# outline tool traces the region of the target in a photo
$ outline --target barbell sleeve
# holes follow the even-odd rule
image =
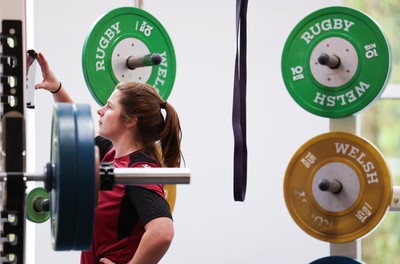
[[[326,66],[332,69],[335,69],[339,67],[341,62],[340,58],[338,56],[334,55],[329,55],[326,53],[322,53],[318,58],[318,62],[322,65]]]
[[[190,170],[185,168],[114,168],[114,179],[115,184],[133,185],[138,184],[190,184]]]
[[[133,70],[140,67],[152,66],[159,65],[162,61],[162,56],[157,53],[153,53],[155,54],[149,54],[141,57],[131,56],[128,57],[126,62],[127,66],[129,69]]]
[[[46,199],[42,197],[37,197],[39,198],[35,199],[33,206],[36,211],[39,212],[49,212],[50,208],[50,203],[49,199]]]
[[[392,193],[392,200],[390,206],[390,211],[395,212],[400,212],[400,186],[393,186]]]
[[[334,194],[335,194],[339,193],[342,189],[342,185],[339,181],[335,180],[322,179],[318,184],[318,186],[321,191],[325,191],[330,192]]]

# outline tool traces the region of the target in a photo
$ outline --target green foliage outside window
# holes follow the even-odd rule
[[[360,114],[361,124],[361,136],[371,141],[382,153],[391,170],[394,186],[400,186],[400,103],[399,99],[381,99],[370,108]],[[392,72],[389,81],[390,84],[400,84],[400,54],[399,50],[400,44],[400,0],[344,0],[344,5],[361,11],[367,14],[381,25],[382,29],[386,34],[391,47],[392,67]],[[400,212],[388,212],[379,226],[371,233],[366,237],[362,239],[362,261],[368,264],[393,264],[400,263]]]
[[[370,108],[361,114],[361,135],[373,143],[382,153],[390,169],[394,186],[400,186],[400,101],[397,99],[381,99]],[[400,212],[387,212],[382,222],[375,230],[362,240],[362,247],[361,251],[362,255],[362,261],[368,264],[395,264],[400,263],[400,255],[399,251],[400,245]]]
[[[398,52],[400,45],[400,0],[344,0],[344,5],[361,11],[365,13],[379,23],[386,34],[389,42],[391,46],[392,54],[392,73],[389,81],[392,83],[400,84],[400,74],[398,74],[400,71],[400,52]]]

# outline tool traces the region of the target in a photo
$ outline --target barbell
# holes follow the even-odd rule
[[[56,103],[53,108],[51,142],[51,150],[50,161],[45,166],[44,173],[22,173],[24,181],[44,181],[45,191],[34,189],[34,193],[28,193],[26,206],[28,213],[27,217],[36,220],[39,214],[43,213],[44,222],[46,217],[45,212],[48,208],[50,213],[53,250],[87,250],[91,244],[93,232],[94,211],[97,204],[97,191],[112,189],[114,184],[134,185],[139,184],[190,184],[190,169],[184,168],[115,168],[109,163],[100,163],[98,155],[95,149],[94,130],[89,104]],[[0,173],[0,180],[6,180],[7,176],[21,173],[11,172]]]
[[[94,210],[97,202],[97,191],[111,188],[115,184],[133,185],[138,184],[166,184],[164,191],[172,212],[174,208],[176,195],[176,184],[186,184],[190,182],[190,170],[185,168],[151,168],[147,169],[137,168],[115,168],[110,164],[100,164],[94,145],[94,134],[89,105],[59,103],[54,106],[52,123],[51,156],[50,162],[46,164],[43,173],[22,173],[25,181],[43,181],[46,189],[36,188],[26,195],[27,219],[36,222],[43,222],[51,218],[52,245],[55,250],[84,250],[90,247],[93,231]],[[85,39],[82,54],[82,64],[85,81],[94,99],[101,105],[105,104],[117,83],[125,81],[134,81],[148,84],[154,87],[163,99],[167,99],[172,89],[175,78],[176,66],[175,52],[167,31],[155,17],[143,10],[131,7],[122,7],[110,11],[98,19]],[[0,180],[4,180],[10,173],[0,173]]]

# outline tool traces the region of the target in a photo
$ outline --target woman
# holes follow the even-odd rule
[[[178,117],[173,107],[161,98],[155,89],[145,84],[135,83],[119,83],[108,100],[107,104],[98,110],[99,120],[99,129],[96,138],[96,144],[99,148],[102,162],[113,162],[114,167],[137,167],[142,168],[163,166],[168,167],[179,167],[181,160],[180,144],[181,140],[181,131]],[[95,264],[99,263],[110,264],[158,263],[167,251],[175,234],[170,209],[165,197],[162,185],[140,185],[133,186],[115,185],[112,191],[99,191],[98,205],[95,212],[94,235],[90,250],[81,253],[81,264]],[[42,53],[38,53],[37,59],[42,71],[43,81],[35,86],[36,89],[44,89],[52,92],[55,102],[74,102],[50,69],[48,64]]]

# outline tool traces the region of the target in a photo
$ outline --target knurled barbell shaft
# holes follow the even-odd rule
[[[334,180],[322,179],[318,184],[319,189],[322,191],[326,191],[335,194],[339,193],[342,189],[342,185],[340,181]]]
[[[190,169],[182,168],[117,168],[113,168],[114,179],[114,183],[117,184],[133,185],[138,184],[190,184]],[[0,181],[5,181],[6,175],[23,175],[26,181],[45,181],[45,174],[36,173],[4,172],[0,172]]]
[[[322,53],[318,58],[318,62],[322,65],[326,66],[332,69],[335,69],[339,67],[341,61],[339,57],[335,55],[329,55],[326,53]]]
[[[45,174],[41,173],[35,173],[17,172],[0,172],[0,182],[2,182],[6,181],[7,175],[9,176],[13,176],[13,175],[17,176],[22,175],[25,179],[25,181],[44,181],[45,177]]]
[[[153,66],[158,65],[162,62],[162,58],[160,54],[155,53],[153,54],[149,54],[141,57],[131,56],[128,57],[126,63],[128,68],[132,70],[133,70],[140,67]]]

